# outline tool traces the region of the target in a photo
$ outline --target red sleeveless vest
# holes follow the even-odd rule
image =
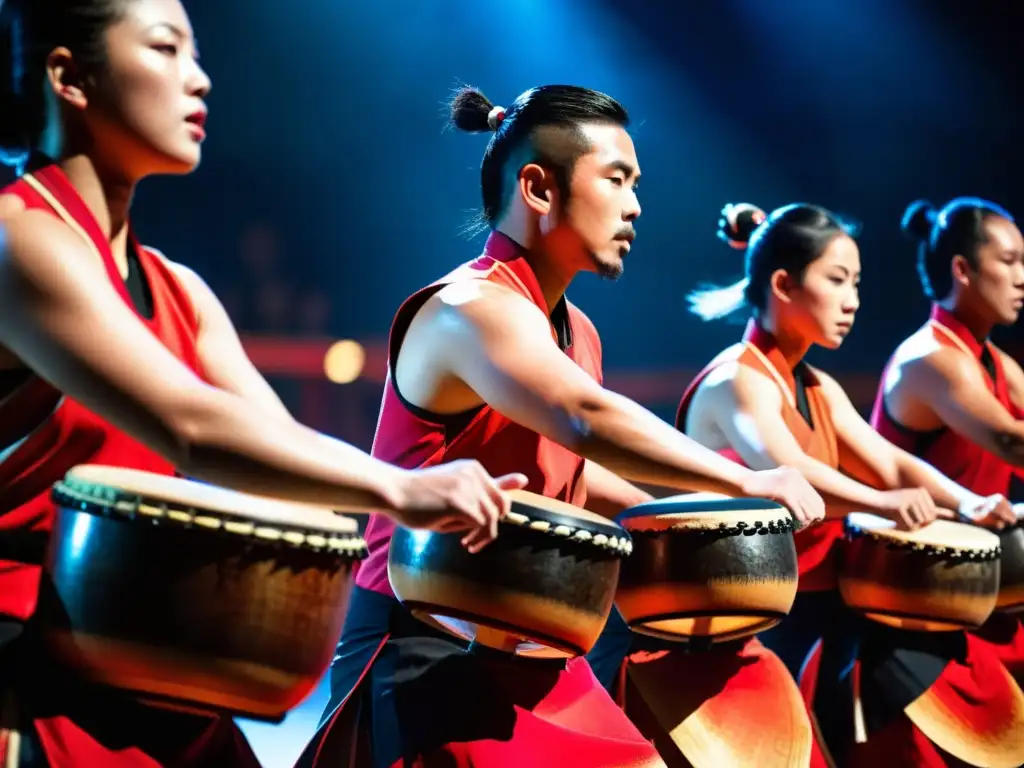
[[[526,490],[580,506],[585,503],[584,459],[558,444],[514,422],[487,405],[465,414],[442,416],[430,414],[406,402],[394,386],[393,369],[406,332],[417,311],[431,295],[447,284],[468,280],[493,281],[524,296],[548,315],[548,310],[538,282],[520,246],[497,231],[489,236],[482,255],[409,298],[398,311],[392,326],[389,345],[389,370],[372,451],[374,457],[408,469],[428,467],[459,459],[476,459],[493,477],[519,471],[529,478]],[[369,556],[360,566],[356,582],[360,586],[392,596],[387,574],[388,547],[395,524],[385,515],[372,515],[366,533]],[[565,354],[598,382],[602,381],[600,340],[589,319],[573,304],[567,304],[570,332]]]
[[[50,532],[55,511],[49,496],[50,487],[76,464],[91,463],[131,468],[162,474],[174,474],[174,468],[162,457],[35,375],[30,377],[0,402],[0,535],[11,542],[34,540]],[[125,303],[134,308],[102,230],[59,166],[52,165],[26,175],[0,192],[19,196],[28,208],[45,210],[65,221],[88,245],[93,257],[102,260],[112,283]],[[140,246],[131,239],[153,296],[153,317],[138,319],[177,357],[198,373],[197,318],[186,292],[164,261]],[[41,562],[33,556],[19,558],[8,553],[0,556],[0,614],[26,621],[35,611]]]
[[[750,367],[775,381],[783,393],[782,417],[803,451],[808,455],[838,470],[841,462],[841,447],[837,439],[829,408],[818,381],[813,375],[804,384],[814,426],[809,425],[796,407],[796,382],[791,369],[771,335],[752,320],[748,324],[742,342],[725,350],[700,372],[684,393],[676,417],[676,429],[686,432],[686,421],[693,398],[701,384],[711,372],[726,363],[736,363]],[[795,536],[799,567],[799,590],[804,591],[836,588],[835,543],[843,537],[843,523],[838,519],[815,524]],[[737,463],[744,463],[735,450],[728,448],[719,452]]]
[[[892,361],[889,362],[882,377],[871,417],[871,423],[880,434],[894,444],[926,461],[955,482],[979,495],[1008,494],[1015,468],[975,443],[948,428],[942,428],[931,433],[920,433],[909,429],[896,422],[888,413],[885,402],[885,380]],[[1011,400],[1000,353],[991,342],[979,343],[970,332],[955,316],[938,305],[933,305],[929,321],[914,336],[924,335],[945,347],[954,347],[973,357],[984,372],[984,380],[989,390],[1016,419],[1023,415]],[[982,353],[987,347],[994,363],[995,377],[991,376],[981,363]]]

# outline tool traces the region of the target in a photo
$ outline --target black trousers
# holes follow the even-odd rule
[[[418,621],[396,599],[356,587],[353,591],[346,620],[330,670],[331,695],[317,733],[297,765],[304,768],[314,765],[317,751],[332,756],[322,764],[337,768],[339,755],[351,755],[353,730],[367,738],[372,758],[357,761],[356,765],[386,768],[451,743],[488,739],[507,740],[513,735],[518,706],[529,707],[549,692],[566,666],[563,660],[522,659],[505,653],[470,645]],[[348,726],[355,710],[356,728]],[[346,727],[334,727],[344,719]]]
[[[854,704],[853,673],[855,662],[860,661],[860,697],[868,735],[882,729],[903,714],[903,710],[937,680],[950,660],[966,658],[966,638],[963,632],[912,632],[894,629],[864,618],[846,606],[838,591],[799,592],[790,614],[777,626],[758,635],[763,644],[778,655],[798,681],[814,644],[822,642],[813,709],[823,738],[836,762],[841,766],[853,743]]]

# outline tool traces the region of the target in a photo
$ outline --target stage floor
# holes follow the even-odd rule
[[[313,692],[279,724],[273,725],[241,719],[236,721],[245,734],[264,768],[291,768],[315,730],[329,696],[329,686],[326,674]]]

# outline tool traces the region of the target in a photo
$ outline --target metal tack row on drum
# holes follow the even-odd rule
[[[132,692],[152,704],[191,711],[224,713],[277,722],[312,690],[328,666],[344,620],[354,568],[367,553],[355,519],[316,507],[278,502],[182,479],[111,467],[78,466],[52,489],[57,515],[46,558],[37,614],[42,633],[58,660],[94,682]],[[523,656],[563,658],[586,654],[595,644],[615,603],[633,630],[670,640],[712,643],[742,638],[770,628],[790,612],[799,583],[792,517],[777,502],[696,494],[654,501],[629,509],[614,522],[567,504],[519,490],[497,540],[477,554],[468,554],[457,535],[397,528],[391,543],[388,570],[395,594],[418,618],[472,643]],[[993,611],[1024,606],[1024,534],[1019,527],[998,535],[972,526],[939,521],[915,532],[898,532],[891,522],[871,515],[849,515],[839,584],[848,605],[877,621],[906,629],[937,631],[979,627]]]
[[[980,627],[996,610],[1009,611],[1019,610],[1024,604],[1024,535],[1018,525],[999,535],[972,525],[939,520],[913,532],[896,530],[894,522],[873,515],[857,513],[848,516],[846,522],[847,541],[840,570],[839,587],[845,602],[869,618],[896,628],[919,631],[953,631]]]
[[[634,630],[670,639],[706,638],[713,642],[753,634],[775,624],[790,611],[796,593],[798,572],[790,513],[776,503],[757,499],[731,499],[708,495],[679,496],[638,506],[624,513],[616,523],[573,506],[525,492],[514,492],[512,508],[497,540],[475,555],[466,554],[456,536],[404,529],[396,530],[389,555],[389,574],[396,596],[419,616],[469,641],[525,656],[569,656],[586,654],[595,644],[615,602]]]
[[[367,554],[355,520],[320,508],[265,499],[183,479],[103,466],[80,466],[71,470],[51,491],[57,513],[45,563],[37,615],[44,638],[59,661],[95,683],[126,690],[154,705],[200,712],[223,712],[277,723],[315,687],[330,662],[345,615],[355,564]]]

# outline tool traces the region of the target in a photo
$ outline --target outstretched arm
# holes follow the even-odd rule
[[[869,511],[895,520],[905,527],[913,528],[935,518],[934,506],[924,493],[904,492],[888,493],[864,483],[809,455],[802,449],[782,417],[782,394],[777,385],[765,376],[744,366],[735,365],[721,368],[712,373],[705,385],[711,406],[717,416],[716,422],[729,442],[747,464],[754,467],[770,467],[784,464],[798,468],[824,498],[828,517],[841,517],[853,511]]]
[[[989,390],[980,368],[974,360],[954,349],[940,349],[925,357],[903,365],[901,371],[905,386],[950,429],[1018,468],[1024,468],[1024,422],[1015,418]]]
[[[184,286],[196,312],[199,330],[197,346],[205,377],[214,386],[237,395],[248,401],[284,418],[292,418],[277,394],[248,357],[242,345],[234,325],[220,301],[202,278],[192,270],[182,265],[165,260]]]
[[[237,394],[206,384],[156,339],[117,295],[103,268],[65,224],[45,212],[29,210],[9,216],[0,227],[0,343],[44,379],[151,448],[191,476],[239,490],[337,508],[358,508],[387,511],[407,525],[450,525],[456,522],[487,540],[508,500],[478,466],[451,468],[431,474],[407,472],[377,461],[354,447],[315,432],[280,414],[255,412],[251,404]]]
[[[509,418],[632,481],[689,490],[711,491],[736,496],[765,496],[781,500],[802,520],[819,519],[824,512],[819,498],[796,473],[759,474],[742,467],[701,446],[631,400],[604,389],[556,346],[547,317],[535,306],[513,291],[481,281],[445,287],[430,299],[414,322],[421,325],[417,340],[428,345],[442,372],[464,382],[478,397]]]
[[[1002,497],[986,499],[959,485],[926,462],[894,445],[884,438],[863,419],[839,384],[827,375],[817,371],[830,406],[838,438],[847,450],[851,451],[881,479],[886,489],[921,488],[930,496],[935,506],[942,510],[939,516],[950,517],[945,512],[956,511],[971,519],[977,518],[999,528],[1016,520],[1008,501]]]
[[[585,508],[612,520],[624,510],[653,499],[652,495],[641,489],[591,460],[586,460],[584,475],[587,494]]]

